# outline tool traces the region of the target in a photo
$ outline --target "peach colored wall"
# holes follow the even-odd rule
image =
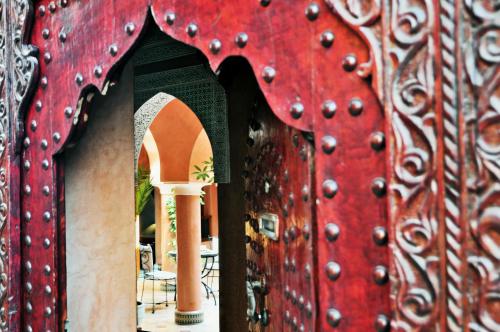
[[[160,178],[162,182],[184,181],[185,182],[189,181],[189,172],[188,172],[192,149],[199,135],[203,128],[199,120],[192,110],[179,100],[175,99],[168,104],[158,114],[152,123],[150,127],[151,132],[157,144],[160,156],[161,164],[161,174]]]
[[[198,181],[193,173],[195,170],[194,165],[201,165],[205,161],[209,160],[213,156],[212,149],[209,139],[205,130],[202,130],[199,134],[196,140],[192,149],[190,158],[189,167],[189,181]]]
[[[150,167],[149,160],[145,147],[142,144],[141,148],[138,161],[138,166],[143,169],[145,170],[149,170]]]

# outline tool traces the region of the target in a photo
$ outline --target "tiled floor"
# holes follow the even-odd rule
[[[169,303],[167,308],[164,304],[155,305],[155,314],[152,313],[152,305],[146,305],[146,313],[142,325],[143,331],[158,332],[219,332],[219,303],[217,287],[216,288],[217,279],[215,279],[214,284],[215,296],[218,304],[214,306],[214,300],[210,294],[210,300],[206,298],[204,289],[202,286],[203,302],[202,309],[204,313],[204,322],[200,324],[188,326],[175,325],[175,302],[173,302],[174,292],[168,292]],[[152,281],[146,281],[143,302],[152,302]],[[165,293],[161,286],[155,282],[155,298],[164,300]],[[138,279],[138,299],[140,299],[140,293],[142,289],[142,279]]]

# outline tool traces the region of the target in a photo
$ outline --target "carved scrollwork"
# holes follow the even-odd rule
[[[8,214],[8,204],[6,176],[6,165],[8,122],[8,116],[6,102],[7,95],[6,90],[6,16],[6,9],[4,1],[0,5],[0,331],[8,331],[8,316],[7,318],[8,306],[7,300],[8,294],[8,253],[6,235],[7,218]]]
[[[500,316],[497,309],[500,304],[500,147],[499,131],[500,127],[500,6],[495,1],[477,0],[463,0],[464,35],[467,39],[463,52],[466,75],[464,83],[465,99],[462,105],[465,113],[468,160],[468,172],[467,187],[469,191],[468,210],[470,238],[467,250],[467,261],[469,265],[468,280],[468,297],[471,309],[469,327],[473,331],[500,331]],[[474,286],[476,282],[480,286]]]
[[[394,204],[392,217],[395,245],[393,249],[395,282],[392,291],[396,306],[395,319],[392,324],[396,330],[428,330],[436,328],[439,311],[439,302],[441,297],[438,240],[438,233],[437,136],[437,129],[435,105],[435,77],[434,66],[435,50],[432,32],[434,28],[433,21],[434,9],[431,1],[419,1],[402,0],[390,2],[386,56],[390,58],[386,65],[387,74],[385,78],[388,89],[386,99],[390,108],[393,138],[393,172],[391,182]]]

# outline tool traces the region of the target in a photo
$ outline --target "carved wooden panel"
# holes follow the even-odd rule
[[[390,321],[393,330],[416,331],[494,331],[500,329],[499,304],[499,135],[499,7],[491,1],[375,1],[341,0],[309,1],[246,1],[158,0],[104,1],[41,0],[33,8],[29,0],[5,0],[1,7],[0,44],[0,108],[0,234],[1,240],[0,327],[5,330],[57,330],[60,313],[60,260],[57,248],[60,240],[57,180],[61,175],[55,155],[68,143],[72,132],[85,125],[86,107],[96,89],[105,92],[118,62],[139,38],[149,9],[156,25],[173,37],[195,46],[206,54],[214,71],[229,55],[242,55],[250,61],[272,111],[284,124],[313,133],[316,149],[311,193],[315,191],[313,246],[317,259],[313,268],[318,301],[316,330],[371,330],[386,330]],[[35,48],[27,45],[31,11],[35,16],[30,43],[39,49],[39,84],[30,84],[37,75]],[[389,264],[390,284],[377,285],[387,279],[383,266]],[[284,256],[288,249],[279,247],[278,252]],[[36,88],[32,99],[29,88]]]

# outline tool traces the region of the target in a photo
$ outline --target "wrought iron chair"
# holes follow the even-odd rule
[[[165,271],[155,270],[153,263],[153,252],[151,247],[148,243],[148,245],[140,245],[141,261],[141,266],[144,273],[143,277],[143,281],[141,299],[141,303],[144,295],[145,281],[150,279],[152,282],[152,291],[153,295],[152,304],[153,308],[152,312],[155,313],[155,305],[163,303],[163,301],[156,303],[155,300],[155,281],[165,282],[165,299],[164,303],[168,306],[168,286],[170,285],[176,287],[176,274],[172,272]],[[175,281],[171,284],[167,283],[170,281]]]

